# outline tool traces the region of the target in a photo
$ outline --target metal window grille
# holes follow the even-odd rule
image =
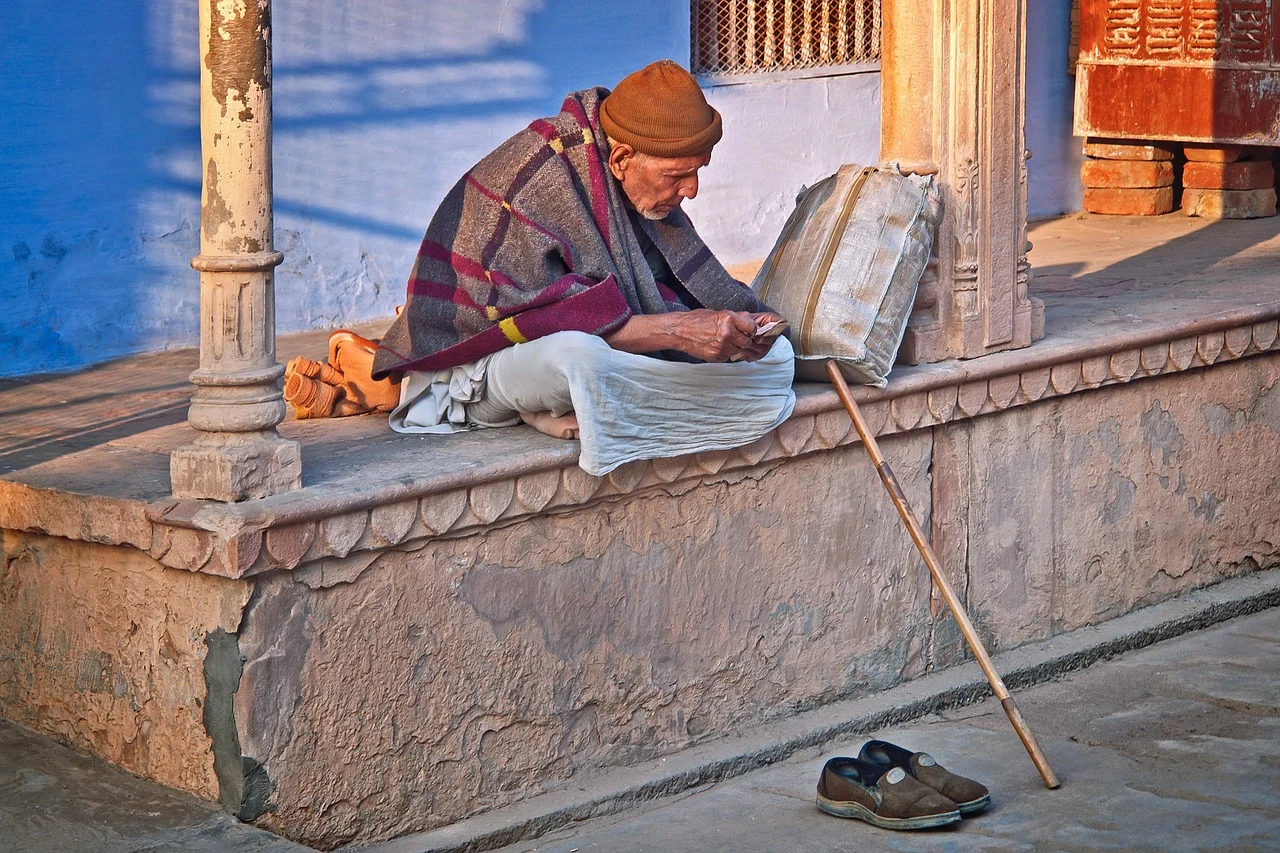
[[[874,63],[880,60],[881,0],[692,0],[692,24],[691,67],[696,74],[740,74],[776,72],[819,67]]]

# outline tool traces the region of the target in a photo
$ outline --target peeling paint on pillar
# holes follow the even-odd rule
[[[225,224],[230,222],[232,214],[221,194],[218,187],[218,170],[216,160],[210,157],[206,163],[205,186],[205,197],[201,212],[201,226],[204,238],[211,241],[215,238],[218,230]]]
[[[233,90],[239,93],[242,103],[253,85],[264,91],[270,86],[270,13],[268,4],[254,0],[209,0],[211,27],[204,62],[212,76],[212,93],[222,107],[224,118],[228,108],[229,93]],[[252,121],[256,117],[246,102],[238,115],[240,121]]]

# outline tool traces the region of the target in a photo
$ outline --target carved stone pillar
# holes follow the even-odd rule
[[[898,160],[904,171],[937,174],[947,211],[935,242],[935,256],[924,275],[899,358],[913,364],[971,356],[1026,346],[1043,335],[1043,303],[1027,295],[1031,273],[1026,235],[1027,177],[1024,127],[1025,0],[883,0],[881,160]]]
[[[278,382],[284,370],[275,359],[273,272],[284,256],[273,249],[272,208],[270,0],[200,0],[201,83],[201,133],[203,173],[200,253],[191,263],[200,273],[201,305],[200,364],[190,378],[197,387],[187,419],[201,433],[193,443],[172,452],[171,481],[175,496],[231,501],[265,496],[300,487],[301,464],[298,443],[281,438],[274,429],[286,414]]]

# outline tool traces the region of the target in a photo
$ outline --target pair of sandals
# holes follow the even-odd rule
[[[390,413],[399,402],[400,384],[387,379],[374,381],[371,374],[377,343],[347,330],[338,330],[330,335],[328,362],[318,362],[302,357],[291,359],[286,366],[283,397],[293,408],[297,419],[340,417],[375,412]]]
[[[927,753],[914,752],[883,740],[872,740],[863,746],[857,758],[835,757],[826,762],[819,780],[817,802],[819,809],[834,816],[859,819],[885,829],[923,829],[951,824],[990,805],[990,791],[980,783],[946,770]]]

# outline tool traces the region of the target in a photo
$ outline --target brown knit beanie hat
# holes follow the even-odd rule
[[[682,157],[696,155],[710,150],[722,137],[722,126],[720,114],[708,104],[699,86],[690,73],[671,60],[660,60],[626,76],[600,105],[600,121],[606,133],[615,141],[632,146],[636,151],[659,157]]]

